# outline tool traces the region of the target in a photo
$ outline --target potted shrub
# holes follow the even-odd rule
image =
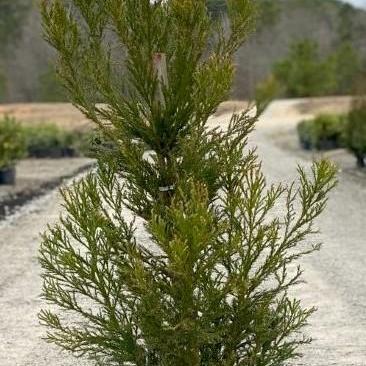
[[[40,124],[24,127],[24,132],[28,156],[38,158],[52,158],[71,157],[76,154],[73,144],[74,144],[74,138],[73,133],[61,129],[56,125],[49,123]]]
[[[297,130],[301,147],[305,149],[305,150],[309,150],[313,149],[313,137],[314,133],[313,132],[314,128],[314,124],[313,120],[305,120],[301,122],[300,122],[298,126],[297,125]]]
[[[25,156],[25,147],[23,135],[22,130],[18,122],[16,122],[14,118],[6,117],[0,121],[0,184],[11,185],[15,183],[15,165],[17,161],[21,158]]]
[[[348,118],[348,122],[346,126],[346,141],[348,148],[355,156],[357,160],[357,166],[361,168],[366,168],[366,162],[365,160],[366,156],[366,97],[357,97],[354,101],[350,112]]]
[[[344,146],[344,133],[347,119],[344,115],[321,114],[311,120],[302,121],[298,126],[298,133],[301,146],[307,150],[313,149],[320,150],[327,150],[336,149]]]

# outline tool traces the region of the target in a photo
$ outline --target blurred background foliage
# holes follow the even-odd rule
[[[8,51],[7,47],[10,43],[14,43],[16,39],[20,37],[26,14],[28,13],[32,6],[32,2],[24,0],[1,0],[0,5],[0,44],[3,46],[0,48],[0,52]]]
[[[294,97],[351,94],[366,65],[366,11],[337,0],[258,0],[258,16],[257,29],[251,36],[249,41],[239,51],[236,56],[237,76],[231,97],[239,99],[253,98],[258,94],[269,94],[263,89],[266,84],[273,89],[273,77],[281,84],[282,96]],[[0,82],[0,102],[29,102],[40,101],[55,102],[68,100],[59,84],[52,66],[53,52],[42,38],[39,12],[37,1],[25,0],[0,0]],[[225,20],[226,0],[206,0],[212,16]]]

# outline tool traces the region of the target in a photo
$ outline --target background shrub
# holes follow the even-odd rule
[[[24,139],[20,125],[13,119],[9,117],[6,117],[2,120],[0,120],[0,169],[9,167],[13,166],[18,159],[22,158],[25,154]]]
[[[90,145],[92,141],[94,134],[92,131],[70,131],[64,130],[53,124],[49,123],[50,124],[40,124],[23,127],[23,133],[25,137],[25,144],[28,156],[38,158],[55,158],[79,156],[87,156],[91,155],[91,149]]]
[[[302,121],[298,126],[298,132],[301,145],[306,149],[327,150],[343,147],[345,144],[345,127],[347,123],[347,118],[342,115],[322,114],[311,120]]]
[[[365,162],[366,154],[366,98],[364,97],[362,98],[357,98],[353,103],[353,105],[348,117],[348,122],[346,125],[346,139],[347,147],[355,154],[357,161],[358,166],[362,167],[366,166]]]
[[[28,156],[40,158],[47,157],[56,157],[71,156],[75,154],[73,147],[74,138],[73,133],[61,129],[55,125],[51,124],[41,124],[37,125],[23,127],[23,131],[25,138]]]

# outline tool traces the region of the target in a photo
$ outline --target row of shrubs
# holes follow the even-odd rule
[[[366,167],[366,99],[360,98],[354,101],[350,112],[345,115],[322,114],[311,120],[302,121],[298,126],[298,131],[300,142],[303,148],[310,150],[327,150],[339,148],[348,148],[356,157],[358,166],[362,167]]]
[[[45,158],[55,158],[79,156],[86,156],[90,154],[90,141],[92,138],[92,132],[73,132],[64,130],[53,124],[39,124],[26,126],[22,125],[14,119],[6,116],[0,123],[0,169],[9,167],[14,165],[16,161],[24,157]]]

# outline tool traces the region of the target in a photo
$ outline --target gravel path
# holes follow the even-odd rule
[[[321,218],[319,224],[322,230],[321,239],[324,243],[322,250],[306,259],[304,264],[306,284],[297,290],[298,295],[304,299],[304,303],[318,308],[318,312],[311,318],[312,326],[306,330],[314,339],[312,344],[304,348],[304,358],[294,364],[298,366],[366,366],[366,207],[366,177],[360,177],[339,171],[339,185],[333,193],[327,209]],[[263,117],[253,138],[259,147],[259,153],[263,158],[265,171],[270,178],[279,181],[294,178],[297,163],[309,167],[311,162],[302,160],[288,151],[279,149],[268,135],[272,133],[267,126],[270,121],[275,124],[277,118],[281,123],[281,116],[276,114],[269,108]],[[299,118],[293,115],[293,119]]]
[[[88,169],[95,163],[92,159],[81,157],[74,158],[46,159],[26,159],[19,162],[16,167],[16,185],[0,185],[0,220],[13,212],[22,205],[35,197],[39,197],[46,192],[60,185],[63,181],[72,177],[79,173]]]
[[[39,242],[39,232],[45,229],[47,223],[57,219],[60,209],[58,192],[52,192],[26,206],[18,213],[0,224],[0,246],[1,250],[0,263],[0,366],[69,366],[74,365],[76,361],[46,344],[41,338],[44,334],[44,329],[38,325],[37,314],[41,306],[39,296],[41,287],[40,272],[37,260],[37,254]]]
[[[340,172],[340,184],[333,194],[327,211],[321,219],[322,234],[321,238],[325,244],[321,252],[310,257],[304,262],[306,284],[297,290],[298,295],[303,299],[305,304],[318,306],[319,310],[312,318],[313,325],[306,330],[314,338],[314,342],[303,350],[305,357],[292,365],[321,366],[366,366],[366,187],[365,180]],[[36,315],[42,305],[39,296],[41,284],[36,256],[39,244],[39,232],[45,228],[46,223],[56,219],[60,210],[60,202],[57,192],[52,192],[22,209],[17,215],[0,224],[0,366],[58,366],[85,365],[80,361],[75,361],[43,342],[40,338],[44,333],[44,329],[39,326]],[[264,161],[264,168],[271,180],[293,179],[296,175],[296,168],[299,158],[278,147],[268,138],[269,122],[276,118],[280,121],[280,117],[270,108],[263,117],[252,139],[259,147],[259,153]],[[303,160],[301,164],[308,166],[310,162]]]

